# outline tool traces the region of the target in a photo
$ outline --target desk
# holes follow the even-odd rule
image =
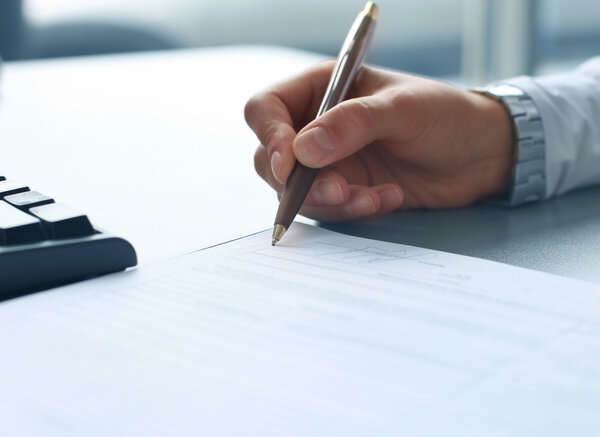
[[[244,121],[243,106],[253,93],[279,79],[294,74],[319,59],[316,55],[287,49],[236,47],[226,48],[7,63],[0,80],[0,140],[2,156],[0,172],[87,213],[96,226],[128,239],[135,246],[141,264],[227,241],[271,226],[277,206],[277,196],[255,175],[253,156],[258,142]]]
[[[269,188],[255,174],[251,161],[257,141],[243,121],[243,104],[252,93],[315,62],[320,57],[291,49],[234,47],[226,48],[29,62],[7,64],[3,75],[0,108],[2,171],[12,178],[27,182],[30,186],[87,212],[97,225],[132,241],[143,263],[226,241],[271,226],[278,201]],[[326,224],[332,230],[475,256],[587,280],[600,281],[600,189],[589,189],[547,202],[513,209],[484,204],[458,210],[401,212],[368,223]]]
[[[325,224],[326,227],[339,232],[376,239],[396,242],[482,258],[584,280],[600,282],[600,188],[592,188],[574,192],[548,201],[510,208],[484,203],[465,208],[437,211],[421,210],[398,212],[371,222],[359,223]]]

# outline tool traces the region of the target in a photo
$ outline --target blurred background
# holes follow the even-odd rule
[[[127,0],[0,0],[0,53],[5,60],[14,60],[227,45],[259,44],[288,46],[335,56],[352,21],[364,4],[364,0]],[[522,74],[540,74],[569,68],[588,58],[600,53],[600,0],[379,0],[379,24],[369,61],[374,64],[476,85],[500,78]]]

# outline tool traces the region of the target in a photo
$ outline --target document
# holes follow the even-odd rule
[[[479,259],[342,235],[296,222],[276,248],[270,245],[270,230],[154,265],[2,303],[0,309],[0,433],[4,436],[542,436],[597,436],[600,431],[600,286]]]

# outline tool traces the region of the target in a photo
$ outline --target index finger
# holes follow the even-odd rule
[[[247,123],[267,150],[273,173],[279,182],[284,183],[292,170],[295,160],[292,149],[292,144],[298,130],[314,118],[328,82],[334,63],[330,61],[318,64],[299,75],[278,83],[255,95],[248,101],[245,107],[245,116]]]

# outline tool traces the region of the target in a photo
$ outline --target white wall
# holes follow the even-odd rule
[[[66,20],[95,19],[139,24],[158,29],[189,46],[236,43],[245,42],[249,43],[270,41],[275,44],[310,46],[318,46],[324,44],[339,45],[355,16],[366,3],[362,0],[214,0],[26,0],[26,14],[33,23],[44,24]],[[461,0],[425,0],[415,1],[381,0],[377,2],[380,9],[379,26],[376,37],[381,43],[389,41],[396,45],[411,45],[448,38],[457,38],[460,34]]]

